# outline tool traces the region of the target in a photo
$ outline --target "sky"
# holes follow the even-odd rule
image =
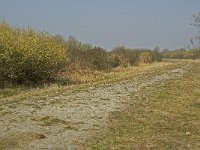
[[[110,50],[115,47],[119,46],[123,46],[131,48],[154,48],[156,45],[162,49],[166,48],[170,49],[187,48],[191,37],[194,37],[197,31],[191,24],[193,14],[200,12],[200,0],[0,0],[0,19],[3,19],[12,25],[20,27],[30,27],[38,31],[46,31],[54,35],[58,34],[62,35],[66,40],[70,35],[76,37],[79,41],[84,42]]]

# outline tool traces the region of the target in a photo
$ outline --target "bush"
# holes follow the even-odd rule
[[[129,65],[134,65],[138,63],[138,54],[137,50],[128,49],[124,47],[117,47],[113,49],[112,54],[113,55],[114,55],[116,59],[117,57],[117,61],[118,61],[120,65],[125,67]]]
[[[147,63],[152,63],[154,61],[153,58],[152,52],[148,51],[145,51],[141,53],[139,58],[140,62]]]
[[[7,83],[18,84],[38,84],[42,82],[46,82],[55,76],[57,72],[64,68],[67,62],[67,52],[63,44],[54,37],[45,32],[37,32],[30,29],[21,29],[12,27],[4,22],[0,22],[0,81],[2,85]]]

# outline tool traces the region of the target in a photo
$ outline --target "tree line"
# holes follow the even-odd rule
[[[166,49],[161,52],[157,46],[154,50],[148,49],[133,49],[120,46],[113,48],[110,52],[100,47],[97,47],[90,44],[80,42],[71,35],[66,41],[61,35],[52,35],[46,32],[39,32],[29,28],[25,28],[13,27],[4,21],[0,21],[0,86],[3,87],[9,85],[36,85],[55,81],[59,74],[69,69],[73,69],[74,66],[80,69],[88,69],[96,71],[111,72],[113,68],[119,67],[136,66],[141,63],[147,63],[160,62],[163,58],[182,59],[200,59],[200,13],[193,16],[194,20],[193,25],[198,28],[198,33],[191,41],[193,48],[189,50],[181,49],[171,51]]]
[[[59,73],[67,69],[74,65],[78,66],[82,69],[88,69],[109,72],[113,68],[121,66],[125,67],[131,65],[138,65],[139,62],[145,63],[151,63],[157,61],[161,61],[162,59],[159,51],[152,51],[148,49],[130,49],[123,47],[115,47],[112,51],[108,51],[100,47],[93,46],[90,44],[83,43],[79,41],[75,38],[71,36],[66,40],[60,35],[51,35],[46,32],[39,32],[34,30],[30,28],[22,28],[14,27],[3,21],[1,21],[0,24],[0,84],[2,87],[6,85],[21,84],[29,85],[50,82],[56,78]]]

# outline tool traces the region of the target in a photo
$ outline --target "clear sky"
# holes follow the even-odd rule
[[[87,42],[97,46],[100,46],[109,50],[117,46],[123,46],[133,48],[153,48],[158,45],[161,49],[166,48],[172,49],[179,48],[185,48],[188,44],[191,37],[195,35],[195,29],[190,24],[194,13],[200,12],[200,0],[0,0],[0,18],[5,20],[10,24],[22,27],[31,27],[40,31],[47,31],[52,34],[61,34],[67,39],[69,35],[75,36],[79,40],[83,42]]]

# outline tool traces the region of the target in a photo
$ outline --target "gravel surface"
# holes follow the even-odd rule
[[[76,91],[63,93],[58,96],[37,96],[24,100],[18,100],[10,102],[6,102],[4,101],[0,102],[0,145],[4,144],[5,146],[0,147],[2,149],[31,149],[35,150],[42,149],[63,149],[70,150],[81,149],[80,144],[82,142],[98,133],[100,129],[106,126],[107,119],[110,112],[124,109],[131,99],[131,94],[139,92],[142,88],[156,84],[164,84],[164,81],[179,77],[189,70],[190,65],[189,63],[185,66],[180,68],[170,69],[164,71],[156,75],[149,76],[148,71],[145,72],[138,76],[126,80],[98,86],[94,87],[89,87]]]

